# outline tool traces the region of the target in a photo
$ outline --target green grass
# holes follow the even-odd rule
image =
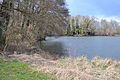
[[[45,74],[41,72],[37,72],[32,70],[30,67],[30,65],[24,63],[14,60],[15,61],[11,60],[7,60],[3,58],[0,58],[0,80],[56,80],[56,78],[52,76]]]

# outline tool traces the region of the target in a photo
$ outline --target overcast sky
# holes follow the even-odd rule
[[[74,16],[76,15],[91,16],[95,16],[99,18],[105,18],[109,20],[110,19],[115,19],[119,21],[120,21],[120,0],[66,0],[70,13],[70,15]]]

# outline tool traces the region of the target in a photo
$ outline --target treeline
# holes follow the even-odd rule
[[[120,35],[120,26],[119,22],[118,22],[114,20],[108,21],[104,19],[100,20],[95,17],[87,16],[70,16],[72,17],[68,17],[68,23],[67,32],[66,30],[67,35],[73,35],[88,36],[92,36],[96,35],[101,36],[111,36]]]
[[[26,48],[24,47],[29,47],[33,45],[36,42],[42,40],[47,36],[56,35],[62,35],[64,32],[66,25],[67,27],[67,22],[66,18],[68,15],[68,10],[66,7],[65,1],[63,0],[4,0],[0,2],[0,50],[7,50],[9,49],[13,51],[19,50],[23,50]]]

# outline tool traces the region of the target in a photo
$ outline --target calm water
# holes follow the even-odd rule
[[[109,58],[116,59],[120,60],[120,37],[106,37],[96,36],[94,37],[60,37],[56,38],[52,37],[48,37],[46,42],[43,43],[43,46],[44,50],[54,53],[55,53],[65,56],[72,57],[76,57],[85,56],[91,59],[92,58],[95,56],[99,56],[103,58]]]

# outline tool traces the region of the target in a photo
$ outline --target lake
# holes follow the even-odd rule
[[[84,56],[90,59],[91,59],[95,56],[98,56],[102,58],[110,58],[120,60],[120,37],[116,37],[100,36],[96,36],[92,37],[56,37],[58,38],[52,37],[47,37],[46,40],[48,41],[43,42],[43,48],[44,50],[49,52],[52,53],[60,54],[61,56],[74,57],[72,58]]]

